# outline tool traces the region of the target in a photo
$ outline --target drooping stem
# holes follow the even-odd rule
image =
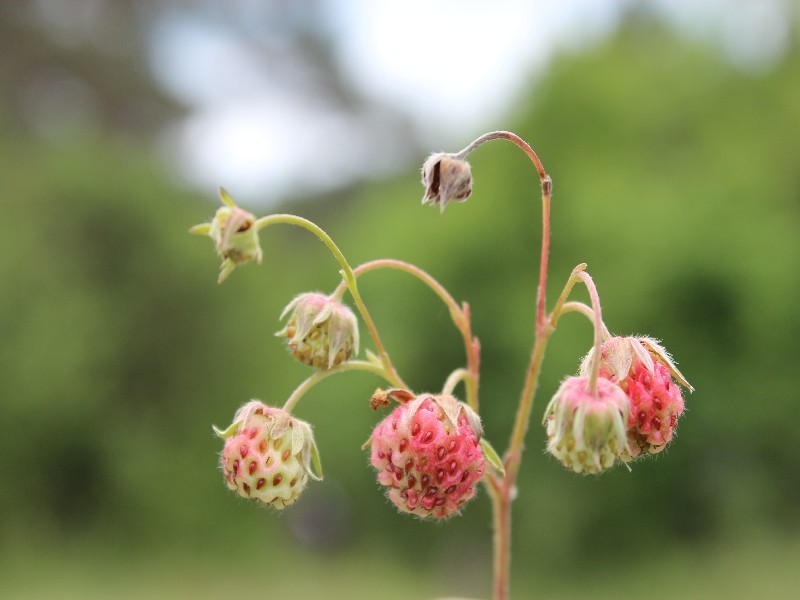
[[[460,151],[454,155],[454,158],[463,159],[480,146],[489,141],[497,139],[505,139],[514,143],[526,153],[535,165],[541,181],[549,178],[538,156],[528,143],[512,132],[500,130],[484,134],[477,138]]]
[[[549,325],[545,309],[546,301],[546,290],[550,235],[550,209],[552,190],[552,182],[538,156],[528,143],[514,133],[506,131],[496,131],[482,135],[454,156],[461,159],[486,142],[498,139],[504,139],[517,145],[529,158],[535,167],[540,179],[542,199],[542,237],[536,305],[535,338],[515,420],[507,453],[507,478],[514,482],[520,459],[520,453],[528,426],[533,403],[533,396],[537,385],[540,368],[547,342],[552,329]]]
[[[599,371],[604,325],[602,319],[601,307],[598,293],[595,285],[590,275],[583,270],[576,275],[583,281],[589,291],[594,317],[594,350],[592,358],[590,377],[589,384],[592,395],[596,397],[597,389],[597,380]]]
[[[459,382],[469,380],[470,375],[468,370],[460,368],[453,371],[448,377],[443,387],[442,392],[443,395],[451,395]]]
[[[574,268],[555,305],[548,318],[550,328],[554,329],[561,315],[568,312],[579,312],[587,316],[597,328],[598,321],[596,311],[580,302],[566,302],[575,284],[584,279],[584,273],[587,266],[586,263],[581,263]],[[604,340],[611,337],[610,333],[600,318],[599,323],[599,329]],[[591,301],[599,307],[599,298],[596,298],[596,289],[594,292],[595,296]],[[591,278],[586,273],[585,277],[591,282]],[[593,281],[590,289],[594,287]]]
[[[468,304],[464,303],[461,307],[449,293],[436,279],[425,271],[414,265],[403,261],[392,259],[380,259],[361,264],[353,270],[354,277],[358,277],[370,271],[385,268],[401,270],[415,277],[427,285],[444,303],[448,307],[451,318],[462,335],[466,352],[468,376],[464,378],[466,390],[466,399],[471,408],[477,411],[479,402],[478,398],[479,378],[480,347],[477,338],[472,337],[471,322]],[[344,285],[344,281],[340,286]]]
[[[576,283],[579,281],[578,274],[587,268],[587,263],[581,263],[575,267],[571,273],[560,294],[553,309],[550,314],[548,319],[551,327],[554,327],[562,311],[562,309]]]
[[[547,271],[549,250],[550,226],[550,203],[552,192],[552,180],[546,172],[541,161],[536,153],[527,142],[512,132],[506,131],[493,131],[485,134],[476,139],[455,155],[456,158],[463,159],[478,147],[487,142],[498,139],[504,139],[517,145],[529,158],[535,167],[540,179],[542,194],[542,249],[540,262],[539,281],[537,292],[537,312],[536,316],[537,336],[539,333],[539,329],[545,327],[545,312]]]
[[[373,320],[365,305],[359,292],[353,271],[343,254],[327,233],[314,223],[304,218],[289,214],[275,214],[260,218],[256,222],[256,227],[258,231],[275,224],[289,224],[301,227],[313,233],[327,246],[341,266],[341,272],[343,279],[368,330],[384,367],[401,386],[407,388],[407,386],[397,372],[381,340]]]
[[[504,459],[506,473],[504,477],[494,474],[490,475],[487,484],[492,502],[494,519],[494,600],[507,600],[509,591],[511,527],[511,509],[524,440],[529,424],[534,395],[547,343],[553,330],[546,314],[546,290],[550,237],[550,211],[552,183],[537,155],[529,145],[517,135],[507,131],[496,131],[482,135],[454,156],[461,160],[485,142],[497,139],[504,139],[513,143],[523,150],[535,166],[540,179],[542,198],[542,239],[536,303],[535,326],[535,338],[508,447]]]
[[[594,327],[593,360],[590,381],[590,389],[592,394],[596,394],[596,384],[599,367],[600,348],[603,340],[609,338],[610,334],[603,322],[599,297],[593,279],[585,270],[587,266],[584,262],[575,267],[563,289],[553,310],[550,314],[548,320],[551,328],[554,328],[561,314],[565,312],[574,311],[584,313],[593,323]],[[590,308],[579,302],[565,303],[574,286],[577,282],[583,282],[588,289],[592,306]]]
[[[301,397],[317,384],[328,377],[335,374],[350,371],[365,371],[374,373],[382,377],[393,386],[403,385],[397,379],[381,365],[367,361],[348,361],[340,365],[326,370],[321,370],[309,377],[295,389],[285,403],[282,409],[290,413],[294,408]]]
[[[590,320],[594,325],[595,321],[595,315],[592,308],[582,302],[576,301],[565,302],[560,312],[560,315],[572,312],[580,313]],[[602,338],[604,342],[612,336],[604,323],[601,324],[602,330]],[[557,317],[554,324],[558,321]]]

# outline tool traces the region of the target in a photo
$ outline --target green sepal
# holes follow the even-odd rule
[[[307,469],[309,476],[316,481],[321,481],[323,478],[323,474],[319,452],[315,442],[312,438],[311,443],[311,463],[310,468]]]
[[[223,430],[219,429],[214,425],[212,425],[212,429],[217,436],[222,439],[226,439],[233,436],[237,433],[239,428],[242,423],[241,421],[234,421],[227,429]]]
[[[208,235],[211,229],[211,223],[203,223],[194,226],[189,229],[189,234],[200,235]]]
[[[236,206],[235,202],[226,190],[221,186],[218,191],[220,199],[223,203],[231,208]]]
[[[227,258],[222,261],[220,268],[220,272],[218,276],[217,283],[220,284],[232,273],[236,266],[236,264],[230,259]]]
[[[501,476],[505,476],[505,470],[501,459],[499,455],[484,436],[480,441],[481,446],[484,452],[486,458],[489,463]]]

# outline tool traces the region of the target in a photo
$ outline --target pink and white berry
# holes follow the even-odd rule
[[[281,509],[295,502],[304,489],[309,477],[319,479],[310,468],[312,458],[316,459],[316,450],[310,426],[280,409],[268,406],[255,400],[246,404],[237,411],[233,426],[220,435],[231,435],[226,439],[220,462],[227,487],[242,496]]]
[[[680,388],[673,378],[693,392],[692,387],[678,370],[666,350],[654,339],[642,337],[614,337],[602,344],[599,371],[599,375],[618,385],[627,394],[631,405],[628,420],[628,437],[627,452],[621,457],[625,462],[644,455],[660,453],[673,438],[679,417],[684,412],[684,402]],[[583,361],[581,374],[590,369],[592,350]]]
[[[394,390],[387,394],[404,403],[398,407],[375,428],[371,437],[371,464],[378,470],[378,482],[386,487],[388,497],[400,510],[422,517],[446,518],[458,513],[463,505],[475,495],[476,485],[485,472],[485,458],[480,442],[482,430],[478,416],[465,404],[450,396],[424,394],[417,397],[403,390]]]
[[[548,438],[547,451],[554,456],[567,468],[577,473],[597,474],[613,466],[627,450],[627,424],[630,406],[629,399],[620,387],[603,378],[596,378],[596,389],[592,390],[589,376],[573,376],[564,380],[545,410],[544,419]]]

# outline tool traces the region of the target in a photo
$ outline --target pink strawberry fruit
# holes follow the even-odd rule
[[[475,489],[485,470],[484,453],[480,442],[482,430],[479,418],[471,408],[451,396],[424,394],[416,396],[406,390],[392,390],[384,394],[402,403],[375,428],[371,437],[371,464],[378,470],[378,482],[387,488],[387,496],[400,510],[424,518],[428,517],[445,518],[458,513],[463,505],[475,495]]]
[[[628,450],[621,458],[626,461],[642,456],[661,452],[672,439],[677,426],[678,419],[684,410],[684,402],[678,382],[691,391],[692,387],[678,370],[666,350],[655,339],[644,337],[613,337],[604,343],[601,348],[599,375],[618,385],[628,396],[631,404],[628,420]],[[588,374],[594,349],[584,359],[581,368],[581,375]]]

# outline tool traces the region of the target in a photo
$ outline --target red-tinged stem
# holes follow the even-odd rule
[[[477,338],[473,337],[472,333],[469,306],[465,303],[460,307],[453,297],[449,293],[436,279],[425,271],[414,265],[403,261],[392,259],[378,259],[360,265],[353,270],[353,276],[356,278],[368,272],[383,268],[401,270],[417,278],[428,286],[448,307],[452,320],[461,333],[463,338],[466,355],[468,376],[464,378],[467,399],[467,403],[477,412],[479,403],[478,397],[479,379],[480,346]],[[339,287],[344,286],[346,282],[342,282]]]
[[[503,483],[497,494],[492,496],[493,512],[494,552],[494,583],[493,596],[494,600],[507,600],[509,597],[511,550],[511,505],[513,498],[510,497],[511,488]]]
[[[549,327],[554,329],[561,315],[568,312],[580,312],[591,321],[595,327],[595,336],[599,330],[604,341],[612,336],[602,321],[602,316],[599,310],[600,304],[598,295],[591,277],[585,273],[586,263],[581,263],[574,268],[555,305],[548,317]],[[575,284],[583,280],[589,290],[593,307],[591,308],[581,302],[566,302]]]
[[[506,131],[494,131],[482,135],[456,154],[454,158],[463,159],[478,147],[486,142],[498,139],[504,139],[517,145],[529,158],[535,167],[540,178],[542,193],[543,227],[542,251],[540,263],[540,276],[537,294],[537,335],[540,328],[545,327],[545,296],[550,234],[550,202],[552,191],[552,181],[546,172],[541,161],[536,153],[527,142],[512,132]]]
[[[593,396],[597,396],[597,383],[601,354],[601,348],[603,337],[603,332],[605,328],[603,323],[600,302],[596,287],[590,275],[584,271],[580,271],[577,275],[586,286],[589,292],[594,316],[594,350],[592,358],[590,378],[589,382],[590,390]]]
[[[595,322],[595,315],[593,309],[582,302],[576,301],[571,301],[564,304],[560,312],[561,315],[572,312],[580,313],[588,319],[594,324]],[[602,327],[602,340],[606,341],[612,337],[610,332],[603,322]],[[558,318],[553,322],[557,322]]]
[[[552,182],[538,157],[529,144],[513,133],[506,131],[495,131],[479,137],[454,157],[462,159],[485,142],[497,139],[504,139],[517,145],[532,161],[540,178],[542,197],[542,238],[539,277],[536,305],[535,338],[507,451],[504,456],[505,475],[491,474],[487,482],[493,507],[494,543],[494,600],[508,600],[509,594],[511,547],[511,504],[513,500],[524,440],[528,427],[533,404],[533,400],[548,340],[553,330],[546,313],[546,290],[550,237],[550,213]]]

